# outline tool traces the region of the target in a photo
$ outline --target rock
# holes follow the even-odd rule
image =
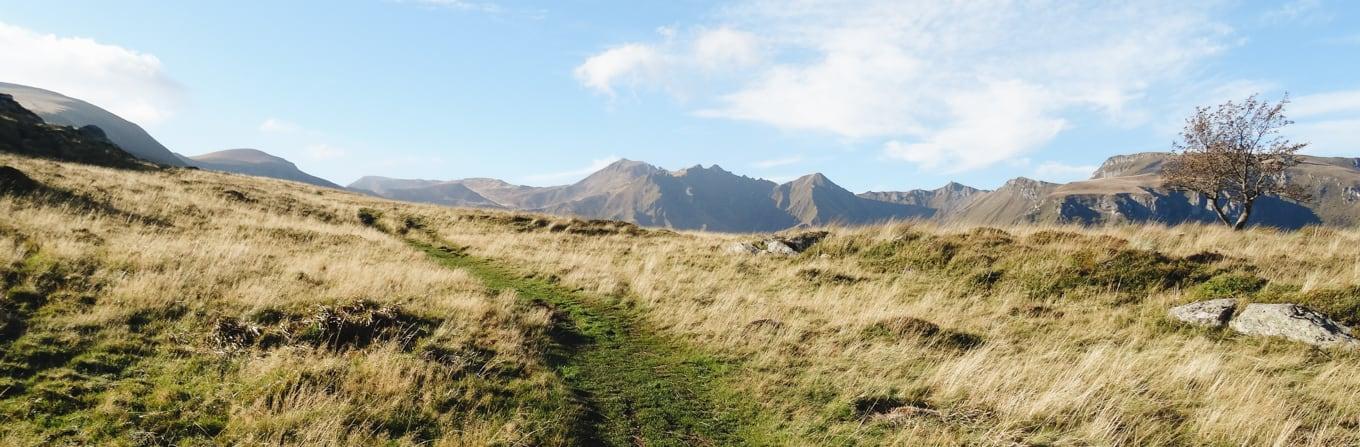
[[[1321,347],[1340,347],[1348,349],[1360,348],[1360,341],[1351,335],[1349,328],[1337,323],[1317,312],[1296,304],[1248,304],[1230,324],[1231,329],[1246,335],[1280,337]]]
[[[1200,326],[1221,327],[1227,324],[1233,313],[1235,306],[1235,299],[1216,299],[1187,304],[1171,308],[1168,313],[1171,318],[1190,324]]]
[[[724,247],[724,252],[736,254],[751,254],[764,253],[787,256],[798,255],[830,234],[824,231],[810,231],[791,236],[774,236],[759,242],[752,243],[742,242],[736,242]]]
[[[726,253],[737,254],[757,254],[760,250],[755,245],[745,242],[735,242],[725,247],[724,250]]]
[[[789,256],[798,254],[798,251],[785,242],[777,239],[772,239],[765,241],[765,251],[772,254],[783,255],[789,255]]]
[[[829,232],[823,231],[808,231],[786,238],[781,239],[781,242],[788,246],[796,252],[801,253],[829,235]]]

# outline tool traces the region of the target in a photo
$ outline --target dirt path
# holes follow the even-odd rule
[[[554,342],[548,353],[549,361],[575,390],[589,416],[577,424],[580,442],[585,445],[643,446],[764,445],[780,444],[756,431],[754,404],[721,389],[720,379],[730,364],[698,352],[648,329],[633,312],[614,301],[574,292],[541,279],[520,275],[506,265],[468,255],[459,250],[418,241],[409,242],[445,266],[467,270],[495,290],[513,290],[529,304],[551,308],[555,313]]]

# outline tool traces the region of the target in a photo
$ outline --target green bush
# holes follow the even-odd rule
[[[1261,290],[1268,284],[1267,280],[1249,274],[1233,272],[1221,274],[1214,277],[1194,288],[1191,295],[1200,300],[1228,298],[1238,298],[1254,294]]]

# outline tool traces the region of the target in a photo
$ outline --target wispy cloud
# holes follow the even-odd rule
[[[331,160],[343,158],[348,155],[348,151],[328,144],[321,143],[309,145],[306,149],[306,153],[309,158],[313,160],[320,161]]]
[[[297,125],[291,122],[275,118],[266,118],[258,127],[258,131],[269,133],[290,133],[298,131],[302,129]]]
[[[0,48],[4,48],[3,60],[0,64],[0,80],[51,90],[95,104],[129,120],[145,125],[156,125],[172,117],[183,101],[183,89],[169,77],[159,59],[154,55],[82,37],[65,37],[42,33],[0,22]]]
[[[524,9],[507,7],[498,2],[478,0],[386,0],[392,3],[415,5],[426,8],[486,14],[499,17],[514,17],[538,20],[546,18],[548,11],[543,9]]]
[[[1275,8],[1262,13],[1261,20],[1268,23],[1317,23],[1330,21],[1334,16],[1326,9],[1321,0],[1290,0]]]
[[[758,161],[752,164],[753,167],[764,169],[795,164],[802,162],[804,157],[796,155],[795,156]]]
[[[1073,3],[1056,8],[1048,4],[1003,1],[941,2],[930,0],[863,0],[817,1],[745,0],[722,9],[714,21],[723,25],[663,30],[655,41],[629,42],[610,47],[586,59],[577,69],[577,78],[588,88],[610,96],[625,88],[661,88],[693,104],[698,116],[753,122],[788,130],[824,133],[851,140],[881,142],[885,156],[932,168],[945,167],[957,171],[976,169],[1019,157],[1045,145],[1070,127],[1071,116],[1094,110],[1119,123],[1129,116],[1153,115],[1140,109],[1154,89],[1185,85],[1195,76],[1197,64],[1233,44],[1231,28],[1216,21],[1218,6],[1169,0],[1141,0],[1118,5]],[[685,82],[696,77],[708,81],[715,75],[728,82]]]
[[[1310,143],[1305,152],[1317,155],[1346,155],[1353,156],[1360,148],[1360,110],[1360,90],[1343,90],[1307,95],[1296,98],[1287,110],[1288,115],[1299,122],[1285,130],[1289,136],[1297,141]]]
[[[492,2],[463,0],[390,0],[395,3],[399,3],[419,5],[428,7],[454,9],[459,10],[492,13],[497,13],[505,11],[500,5]]]
[[[582,168],[559,172],[531,175],[523,178],[530,183],[539,183],[568,182],[577,180],[602,169],[615,162],[621,160],[621,157],[613,155],[605,158],[592,160],[590,164]]]

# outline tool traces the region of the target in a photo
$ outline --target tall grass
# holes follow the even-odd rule
[[[816,445],[1355,445],[1360,437],[1360,355],[1174,324],[1164,317],[1168,307],[1206,297],[1303,302],[1346,322],[1360,321],[1360,230],[1319,228],[1287,233],[1263,229],[1235,232],[1213,226],[1027,227],[988,229],[907,222],[863,228],[829,228],[833,235],[797,257],[731,255],[721,248],[754,236],[644,230],[621,224],[398,203],[283,182],[187,170],[135,173],[1,156],[0,161],[68,194],[0,198],[0,288],[5,289],[0,391],[0,438],[13,445],[73,442],[110,444],[205,443],[340,445],[364,444],[565,445],[582,410],[541,356],[552,315],[492,292],[473,274],[439,267],[399,240],[360,222],[360,208],[391,233],[421,226],[476,255],[523,267],[544,281],[616,298],[660,331],[733,366],[722,384],[748,399],[789,438]]]

